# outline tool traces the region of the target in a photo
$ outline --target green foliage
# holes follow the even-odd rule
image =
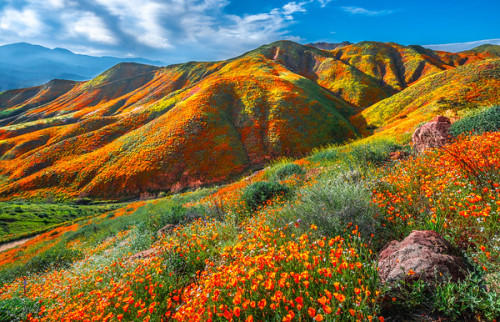
[[[260,181],[254,183],[250,185],[245,189],[243,193],[242,198],[246,205],[253,211],[254,211],[261,206],[266,202],[279,195],[287,195],[291,192],[290,188],[284,185],[277,182],[271,181]]]
[[[350,223],[358,226],[363,236],[368,236],[376,231],[376,223],[373,218],[374,208],[370,203],[371,192],[364,181],[353,181],[340,179],[340,174],[336,172],[331,172],[326,175],[319,177],[314,185],[302,188],[298,193],[301,202],[297,204],[291,204],[283,210],[283,214],[288,221],[295,221],[300,220],[300,225],[307,231],[312,224],[318,226],[318,231],[321,235],[334,237],[334,236],[343,234],[343,229]]]
[[[25,266],[26,271],[32,273],[37,273],[53,267],[58,268],[66,268],[70,266],[75,261],[83,258],[83,253],[79,250],[73,249],[69,249],[62,245],[58,245],[42,253],[38,254],[29,260]]]
[[[269,175],[272,179],[277,180],[282,180],[290,176],[295,175],[301,176],[305,174],[305,173],[304,169],[300,166],[296,164],[292,163],[283,163],[285,164],[280,164],[275,167],[272,168]]]
[[[488,293],[483,275],[475,271],[470,274],[463,280],[455,282],[449,281],[432,285],[428,284],[421,280],[416,281],[411,283],[403,282],[393,285],[386,290],[385,295],[385,306],[383,314],[404,320],[412,315],[425,313],[440,318],[447,318],[453,321],[464,320],[475,320],[480,317],[488,321],[491,321],[500,316],[500,295],[497,291],[489,292]]]
[[[24,297],[20,298],[16,298],[0,301],[0,322],[5,322],[20,321],[24,320],[29,313],[36,313],[39,311],[40,305],[37,301]]]
[[[483,109],[476,111],[471,112],[465,116],[461,119],[452,124],[449,131],[452,136],[456,137],[462,134],[474,133],[475,134],[481,134],[485,132],[500,131],[500,106],[496,106],[487,109]]]
[[[368,163],[376,165],[379,165],[390,159],[390,153],[399,150],[403,149],[403,146],[392,139],[383,138],[364,142],[356,143],[345,146],[334,146],[318,150],[314,150],[309,159],[314,162],[323,162],[327,161],[334,162],[338,162],[365,167]]]

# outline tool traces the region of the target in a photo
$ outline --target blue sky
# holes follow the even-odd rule
[[[332,42],[348,41],[353,42],[368,40],[426,45],[433,44],[464,43],[487,39],[500,43],[500,28],[497,21],[500,4],[499,0],[479,1],[424,0],[416,1],[309,0],[298,1],[278,0],[16,0],[0,0],[0,44],[19,42],[29,42],[52,48],[61,47],[80,53],[125,57],[138,56],[174,63],[192,60],[212,60],[232,57],[266,43],[281,39],[289,39],[304,43],[321,41]],[[475,44],[462,45],[469,47]]]

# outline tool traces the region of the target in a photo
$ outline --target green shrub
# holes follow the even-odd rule
[[[390,158],[390,153],[402,148],[402,146],[393,141],[385,140],[381,140],[379,141],[371,142],[366,144],[353,146],[351,151],[348,153],[353,160],[357,163],[365,164],[368,163],[376,164],[380,164],[389,160]]]
[[[253,211],[254,211],[259,207],[269,200],[279,195],[288,195],[291,190],[290,188],[277,182],[271,181],[260,181],[254,183],[250,185],[245,189],[243,193],[242,198],[246,205]]]
[[[313,224],[317,226],[317,230],[319,234],[332,237],[338,235],[342,235],[344,230],[349,223],[357,225],[364,236],[368,236],[375,231],[376,222],[373,218],[374,208],[370,201],[371,193],[365,182],[361,181],[354,182],[350,181],[345,181],[336,177],[337,173],[333,173],[328,176],[324,176],[319,178],[317,183],[312,186],[305,187],[298,192],[300,196],[301,202],[297,204],[289,205],[283,210],[284,214],[288,221],[300,220],[302,228],[307,230]]]
[[[274,170],[274,174],[273,172],[272,178],[276,180],[282,180],[290,176],[294,175],[298,175],[300,176],[305,174],[305,172],[302,167],[296,164],[292,163],[288,163],[277,166]]]
[[[399,282],[387,288],[384,294],[385,302],[383,316],[389,316],[396,320],[407,320],[409,317],[424,313],[434,315],[437,319],[446,318],[452,321],[492,321],[500,316],[500,294],[493,290],[488,293],[484,280],[484,276],[477,271],[471,273],[463,280],[455,282],[450,281],[443,283],[439,283],[432,285],[420,280],[413,282]]]
[[[496,292],[487,292],[484,283],[482,276],[475,274],[470,274],[465,280],[454,283],[450,282],[437,285],[435,292],[433,301],[435,311],[446,317],[456,320],[467,317],[472,320],[475,316],[479,315],[488,320],[493,320],[500,317],[500,293]]]
[[[100,227],[93,223],[89,223],[89,224],[81,226],[77,231],[71,232],[66,233],[66,241],[72,241],[78,239],[82,239],[86,237],[89,237],[93,235],[98,231],[100,230]]]
[[[452,136],[456,137],[461,134],[466,134],[471,132],[475,134],[481,134],[485,132],[496,131],[500,131],[500,106],[496,106],[490,108],[471,113],[465,116],[461,119],[452,124],[449,131]]]
[[[40,310],[40,305],[37,301],[24,297],[22,298],[18,298],[8,299],[0,301],[0,322],[23,321],[29,313],[36,313]]]

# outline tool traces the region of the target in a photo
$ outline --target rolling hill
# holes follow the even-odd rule
[[[244,172],[257,168],[278,157],[304,155],[316,147],[345,141],[370,132],[375,126],[379,129],[391,128],[404,118],[411,126],[440,111],[500,102],[498,80],[500,61],[493,50],[478,50],[459,53],[437,52],[417,46],[404,46],[393,43],[362,42],[326,51],[286,40],[263,46],[236,58],[218,62],[194,62],[163,67],[126,63],[118,64],[90,81],[80,82],[55,80],[38,87],[0,92],[0,199],[58,196],[66,198],[87,197],[103,199],[122,199],[160,191],[173,191],[227,181]],[[435,102],[440,108],[430,108]]]
[[[43,84],[53,79],[59,78],[78,81],[91,79],[103,71],[121,62],[132,62],[157,65],[164,65],[161,62],[138,58],[95,57],[87,55],[77,54],[65,49],[59,48],[50,49],[42,46],[25,43],[15,43],[6,45],[0,46],[0,92],[5,90],[35,86]]]

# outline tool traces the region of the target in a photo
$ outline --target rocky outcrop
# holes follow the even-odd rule
[[[383,248],[379,255],[379,275],[382,282],[387,282],[391,283],[401,280],[409,281],[421,279],[427,282],[446,281],[449,279],[456,281],[464,277],[465,267],[464,263],[462,259],[451,254],[452,249],[450,244],[436,232],[432,231],[414,231],[401,242],[396,241],[392,241]]]
[[[413,146],[417,152],[422,152],[426,150],[426,149],[440,147],[450,142],[449,127],[450,129],[451,124],[450,120],[444,116],[437,116],[429,122],[418,128],[414,133],[412,137]]]
[[[410,158],[410,153],[409,153],[405,151],[395,151],[390,153],[390,159],[395,161],[398,160],[403,160],[408,158],[409,156]]]
[[[146,259],[155,256],[160,252],[159,248],[154,247],[154,248],[147,249],[137,253],[129,257],[128,260],[129,262],[133,262],[139,260]]]

